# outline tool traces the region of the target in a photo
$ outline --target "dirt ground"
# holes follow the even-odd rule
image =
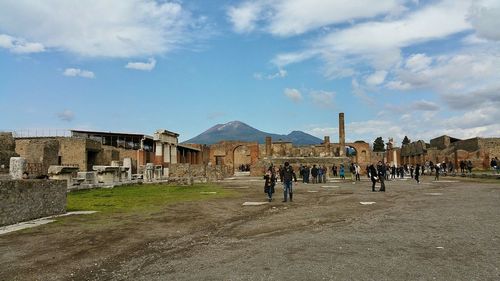
[[[294,203],[282,203],[282,189],[278,188],[274,201],[267,205],[242,207],[244,201],[265,201],[262,181],[251,178],[240,178],[225,181],[222,185],[236,191],[239,195],[234,197],[168,205],[160,212],[145,216],[136,214],[114,215],[104,221],[99,215],[66,217],[59,222],[23,231],[0,236],[0,280],[500,280],[500,182],[485,183],[462,181],[458,178],[443,178],[441,183],[424,177],[422,184],[418,185],[412,180],[399,180],[386,182],[387,192],[371,192],[370,183],[364,179],[361,183],[335,182],[313,185],[295,184]],[[377,202],[371,205],[359,204],[368,201]]]

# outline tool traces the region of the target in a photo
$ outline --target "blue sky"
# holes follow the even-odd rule
[[[361,139],[371,142],[378,136],[392,137],[399,143],[406,134],[412,139],[429,139],[444,134],[462,138],[477,136],[500,136],[500,3],[495,0],[451,0],[433,1],[399,0],[358,1],[336,0],[175,1],[131,0],[45,0],[36,2],[25,0],[0,1],[0,130],[77,129],[150,133],[162,128],[178,132],[184,141],[218,123],[239,120],[264,131],[286,134],[293,130],[302,130],[322,138],[328,134],[333,140],[338,138],[338,112],[345,112],[347,139],[351,141]]]

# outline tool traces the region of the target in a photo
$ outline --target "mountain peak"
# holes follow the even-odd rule
[[[240,141],[264,143],[267,136],[271,136],[273,140],[281,140],[290,141],[297,145],[304,145],[319,144],[323,141],[320,139],[301,131],[294,131],[287,135],[282,135],[263,132],[248,125],[240,121],[235,120],[224,124],[217,124],[201,134],[189,140],[185,141],[185,143],[207,144],[213,144],[222,141]]]

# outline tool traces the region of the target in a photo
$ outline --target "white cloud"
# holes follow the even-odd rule
[[[240,33],[253,31],[256,27],[256,23],[260,17],[261,12],[263,7],[262,3],[256,2],[246,2],[237,7],[231,7],[227,10],[227,14],[230,21],[233,25],[234,30]]]
[[[44,52],[46,48],[42,44],[38,43],[30,42],[26,42],[25,40],[17,38],[4,34],[0,34],[0,48],[4,48],[9,50],[14,53],[20,54],[24,54]]]
[[[419,71],[424,70],[428,68],[432,62],[432,58],[429,57],[425,54],[411,54],[407,59],[405,63],[405,67],[410,70],[413,71]]]
[[[151,58],[147,61],[149,62],[129,62],[125,67],[125,68],[139,70],[146,71],[150,71],[155,68],[156,64],[156,60],[153,58]]]
[[[278,78],[283,78],[287,76],[288,74],[286,70],[284,69],[280,69],[275,73],[273,74],[265,75],[261,73],[254,73],[253,76],[255,79],[260,80],[266,79],[268,80],[272,80]]]
[[[284,91],[284,95],[288,98],[294,102],[300,102],[303,98],[301,93],[299,90],[292,88],[286,88]]]
[[[402,67],[394,70],[394,79],[386,84],[387,88],[399,90],[408,90],[422,88],[426,88],[435,90],[442,94],[446,94],[450,92],[456,92],[471,91],[489,86],[497,83],[500,79],[500,52],[479,48],[475,48],[470,50],[464,51],[450,55],[441,55],[430,57],[424,54],[413,55],[408,58]]]
[[[480,37],[492,40],[500,40],[500,29],[498,28],[500,25],[500,2],[495,0],[480,0],[475,2],[471,10],[470,17],[472,24]]]
[[[334,107],[334,103],[335,93],[321,90],[322,91],[312,91],[309,93],[312,101],[314,105],[325,108],[330,108]]]
[[[379,85],[383,83],[388,73],[387,71],[381,70],[382,71],[377,71],[373,73],[366,78],[366,83],[369,85]]]
[[[74,112],[70,110],[67,109],[62,112],[58,113],[57,112],[57,116],[61,121],[70,122],[74,120],[75,116]]]
[[[95,78],[95,74],[91,71],[78,69],[79,68],[67,68],[63,73],[64,76],[76,77],[91,78]]]
[[[162,54],[167,52],[190,40],[197,27],[193,18],[178,2],[173,2],[146,0],[109,0],[105,1],[95,0],[80,1],[76,0],[49,0],[43,1],[17,0],[15,1],[0,1],[0,29],[7,33],[40,43],[46,48],[70,52],[78,55],[92,57],[132,57]]]
[[[261,29],[278,36],[288,36],[301,34],[321,27],[357,19],[371,18],[379,15],[392,13],[401,10],[401,5],[399,0],[378,0],[376,5],[367,5],[361,1],[339,0],[335,1],[327,0],[262,0],[258,1],[247,1],[239,5],[230,7],[228,11],[229,18],[237,32],[246,32],[255,30],[259,21],[266,26]]]

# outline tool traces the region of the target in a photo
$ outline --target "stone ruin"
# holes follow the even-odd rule
[[[2,174],[6,176],[9,172],[10,162],[10,158],[19,156],[15,151],[15,146],[16,146],[14,138],[11,132],[0,132],[0,175],[2,175]]]

